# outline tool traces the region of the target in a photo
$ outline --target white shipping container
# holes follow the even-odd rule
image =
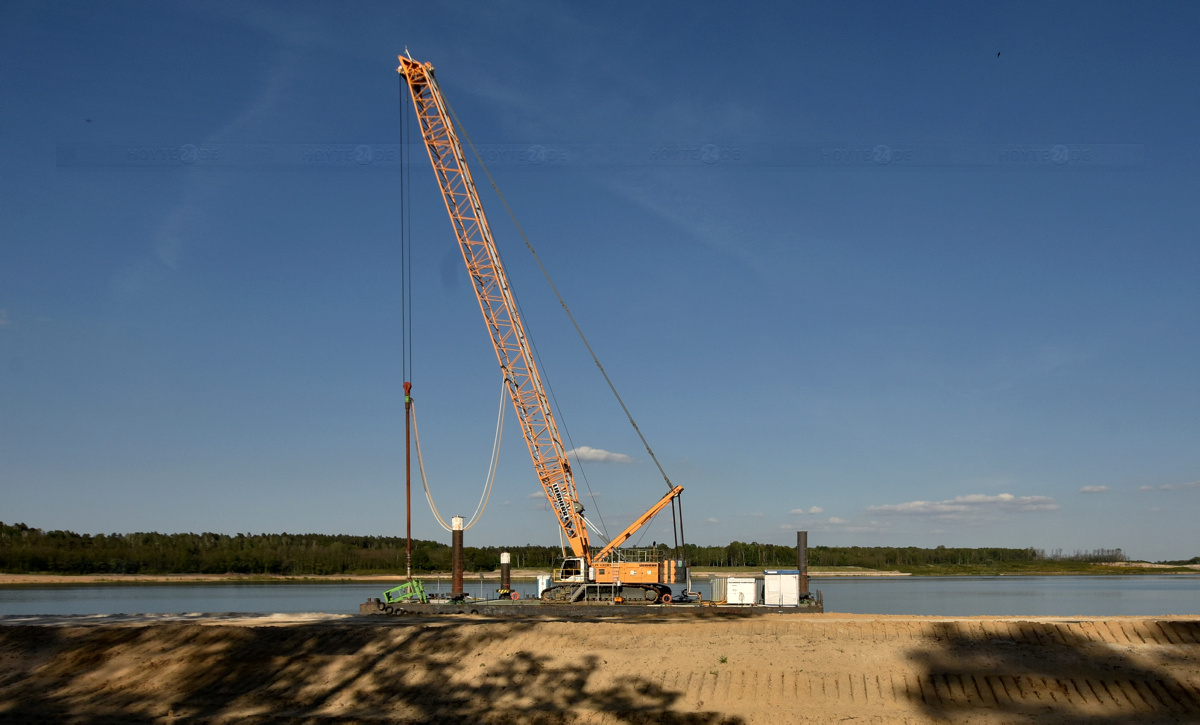
[[[762,579],[754,577],[717,577],[712,580],[712,601],[717,602],[725,602],[729,604],[750,605],[762,603]]]
[[[799,606],[799,570],[770,570],[764,572],[764,603],[768,606]]]
[[[729,578],[728,586],[727,602],[731,604],[744,604],[751,605],[761,603],[762,599],[759,594],[761,578]]]

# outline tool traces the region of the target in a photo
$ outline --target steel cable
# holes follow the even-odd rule
[[[670,490],[674,487],[666,473],[615,387],[597,356],[529,240],[500,190],[489,170],[447,100],[445,104],[456,126],[466,140],[479,165],[483,170],[496,194],[509,215],[529,251],[534,258],[556,297],[609,387]]]
[[[504,413],[507,395],[507,381],[502,381],[500,404],[497,419],[497,425],[488,472],[480,501],[474,514],[463,530],[468,530],[478,522],[486,508],[493,487],[498,466],[504,423]],[[423,486],[427,501],[439,525],[446,531],[451,531],[452,527],[445,522],[434,502],[424,467],[418,431],[415,401],[411,405],[413,437]]]

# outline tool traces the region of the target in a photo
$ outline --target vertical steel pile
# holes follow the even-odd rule
[[[452,518],[452,586],[451,599],[464,599],[463,572],[463,519],[460,515]]]
[[[809,593],[808,570],[808,558],[807,531],[797,531],[797,548],[798,562],[799,584],[801,597]]]

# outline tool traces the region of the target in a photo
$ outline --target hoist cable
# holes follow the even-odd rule
[[[505,407],[507,400],[507,384],[502,380],[500,399],[497,420],[497,425],[485,488],[475,512],[469,522],[464,526],[464,530],[469,529],[477,523],[486,507],[490,494],[493,489],[496,474],[498,467],[503,432]]]
[[[434,502],[432,497],[423,463],[415,412],[415,403],[410,406],[412,413],[412,424],[416,451],[422,482],[427,500],[435,518],[441,527],[447,531],[451,531],[451,528],[440,515]]]
[[[680,553],[679,558],[686,559],[687,554],[686,549],[686,541],[684,533],[682,501],[682,496],[677,496],[673,502],[673,503],[677,505],[679,510],[679,542],[682,546],[682,550]],[[689,575],[689,585],[690,583],[690,573]]]
[[[407,248],[407,277],[406,281],[407,299],[407,307],[409,311],[408,328],[408,350],[407,371],[412,375],[413,367],[413,352],[412,337],[413,333],[411,321],[413,302],[412,225],[412,211],[406,216],[407,226],[407,237],[409,241]],[[405,125],[405,134],[402,145],[402,161],[407,153],[407,163],[403,163],[401,171],[406,195],[405,201],[407,208],[412,209],[412,161],[411,156],[412,120]],[[406,90],[408,83],[402,83]]]
[[[637,541],[634,545],[635,548],[640,546],[644,537],[649,531],[654,520],[661,512],[661,510],[653,515],[643,526],[641,530],[641,533]]]
[[[411,312],[408,302],[409,287],[408,282],[409,267],[408,262],[407,209],[404,146],[406,127],[405,98],[407,85],[402,76],[398,78],[400,84],[399,95],[399,132],[401,141],[400,198],[400,257],[401,297],[400,301],[401,323],[401,345],[402,381],[409,381],[409,338],[411,331],[409,316]]]
[[[675,501],[673,500],[671,503],[672,520],[673,530],[673,534],[675,537],[675,546],[678,550],[679,542],[679,537],[677,532],[676,513]]]
[[[603,540],[604,545],[606,545],[612,540],[604,532],[585,516],[581,516],[587,525],[596,531],[598,537]]]
[[[550,381],[546,366],[541,357],[535,341],[527,332],[526,339],[529,343],[540,370],[547,390],[555,408],[559,410],[558,419],[561,423],[562,431],[574,452],[575,446],[566,419],[558,403],[554,388]],[[586,473],[586,469],[582,465],[577,455],[572,471],[577,471],[580,477],[582,478],[595,511],[600,521],[600,528],[587,521],[588,525],[595,529],[607,539],[608,538],[606,524]],[[513,298],[519,308],[521,316],[525,318],[524,312],[520,308],[520,304],[514,294]]]
[[[468,523],[464,525],[463,530],[468,530],[478,522],[486,508],[495,480],[500,455],[507,390],[506,381],[502,381],[502,389],[497,420],[497,427],[489,467],[480,501],[474,514]],[[445,531],[451,531],[452,527],[445,522],[434,502],[423,462],[418,430],[415,401],[410,406],[412,421],[413,437],[423,486],[427,501],[438,523]]]
[[[547,367],[541,357],[535,341],[528,331],[525,338],[529,344],[535,359],[546,389],[554,406],[558,411],[558,418],[562,431],[573,451],[575,447],[566,418],[558,404],[556,394],[553,386],[550,382],[550,378]],[[590,524],[595,529],[607,538],[607,532],[606,525],[595,494],[590,485],[590,481],[587,476],[586,471],[576,455],[574,470],[578,472],[584,483],[593,507],[600,522],[600,527]],[[471,148],[478,162],[488,177],[493,189],[499,194],[499,190],[489,171],[476,150],[468,135],[462,127],[448,102],[443,99],[457,127],[463,134]],[[518,309],[519,316],[528,323],[528,318],[525,314],[514,291],[510,287],[509,291]],[[525,244],[533,251],[527,239]],[[543,274],[546,274],[546,269],[542,268]],[[510,218],[513,212],[509,208]],[[496,255],[501,254],[496,248]],[[561,295],[558,301],[562,302]]]
[[[583,332],[534,249],[530,241],[517,220],[515,214],[507,202],[479,153],[448,102],[446,106],[456,126],[466,140],[476,159],[513,222],[518,232],[532,255],[568,317],[609,387],[663,478],[670,491],[674,487],[662,466],[629,411]]]

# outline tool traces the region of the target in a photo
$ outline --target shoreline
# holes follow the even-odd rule
[[[388,582],[403,582],[404,574],[273,575],[268,574],[30,574],[0,573],[0,587],[35,586],[173,584],[351,583]],[[865,570],[809,571],[809,579],[858,577],[883,578],[1045,576],[1125,576],[1133,574],[1200,575],[1200,564],[1183,567],[1160,565],[1126,564],[1113,566],[1111,572],[1001,572],[993,574],[948,574],[922,575],[899,571]],[[706,581],[721,577],[744,577],[761,576],[763,569],[712,572],[708,571],[693,572],[692,579]],[[510,577],[516,581],[531,581],[549,572],[514,568]],[[500,571],[464,573],[464,582],[500,580]],[[451,575],[447,572],[416,575],[421,580],[449,579]],[[1155,571],[1168,568],[1174,571]]]
[[[404,580],[404,574],[339,575],[208,574],[173,574],[157,575],[135,574],[22,574],[0,573],[0,586],[106,584],[292,583],[383,582],[399,582]],[[903,572],[865,570],[861,571],[810,572],[810,578],[857,576],[873,577],[912,576]],[[724,572],[698,572],[693,574],[693,579],[704,580],[725,576],[761,576],[762,570]],[[511,579],[519,581],[531,581],[550,572],[523,569],[511,571]],[[500,571],[464,573],[464,581],[499,580]],[[449,579],[451,575],[447,572],[419,574],[413,578],[424,580]]]

